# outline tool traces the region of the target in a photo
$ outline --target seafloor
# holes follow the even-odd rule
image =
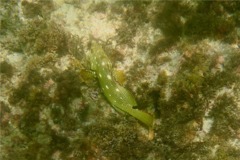
[[[0,0],[0,130],[0,160],[7,160],[145,160],[240,160],[240,3],[236,1],[193,1],[189,0],[169,1],[161,0],[135,1],[65,0]],[[113,109],[102,92],[94,71],[90,67],[88,59],[86,55],[91,53],[90,45],[93,40],[101,44],[112,64],[112,72],[117,82],[132,93],[139,105],[134,107],[150,114],[154,117],[154,126],[150,129],[128,114],[120,113]]]

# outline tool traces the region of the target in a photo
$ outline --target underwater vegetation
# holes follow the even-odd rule
[[[47,2],[39,0],[35,1],[24,0],[20,1],[10,1],[1,0],[0,59],[0,159],[7,160],[17,159],[22,160],[38,160],[53,159],[76,160],[81,159],[92,160],[96,159],[113,160],[117,159],[144,160],[158,160],[175,159],[179,160],[206,159],[214,160],[221,159],[239,160],[240,155],[240,94],[239,7],[239,3],[235,2],[172,1],[148,1],[144,2],[136,1],[118,1],[110,3],[106,1],[96,2],[70,0],[60,1],[52,0]],[[114,33],[107,25],[99,26],[104,34],[98,34],[101,30],[90,32],[94,22],[88,20],[99,15],[101,22],[114,24]],[[107,40],[98,36],[108,34],[108,30],[111,34]],[[152,127],[152,134],[141,123]]]
[[[188,43],[200,41],[206,38],[221,40],[227,43],[236,43],[239,35],[238,33],[239,23],[239,11],[240,5],[235,1],[228,2],[220,1],[222,2],[212,1],[194,1],[182,0],[184,1],[157,2],[158,7],[162,9],[157,10],[153,17],[153,26],[162,30],[166,38],[159,39],[153,49],[154,54],[156,50],[163,51],[170,47],[183,38],[190,41]]]

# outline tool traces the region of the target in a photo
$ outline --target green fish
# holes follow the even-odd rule
[[[114,79],[112,75],[112,65],[109,58],[108,58],[101,45],[95,42],[92,42],[91,51],[91,55],[90,53],[89,60],[91,65],[91,69],[95,72],[99,82],[101,88],[104,94],[107,99],[116,110],[120,112],[124,112],[129,114],[137,119],[146,125],[151,128],[153,124],[153,117],[150,115],[138,109],[134,109],[133,107],[137,105],[136,101],[132,94],[126,89],[117,83]]]

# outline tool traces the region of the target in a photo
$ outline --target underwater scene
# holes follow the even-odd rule
[[[0,0],[0,160],[240,160],[240,1],[228,1],[156,0]]]

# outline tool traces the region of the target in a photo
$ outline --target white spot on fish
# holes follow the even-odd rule
[[[101,79],[102,76],[99,72],[99,76]]]
[[[107,77],[110,81],[112,79],[110,75],[107,75]]]
[[[110,88],[106,85],[105,87],[108,89]]]
[[[116,90],[118,93],[120,91],[117,87]]]

